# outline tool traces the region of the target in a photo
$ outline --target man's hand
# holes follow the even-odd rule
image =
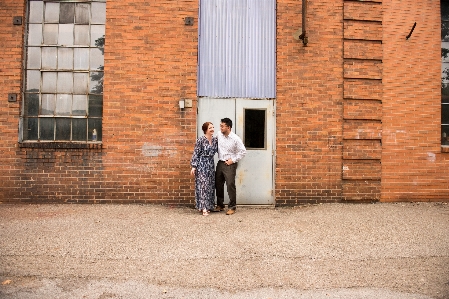
[[[229,159],[225,161],[225,164],[229,166],[230,165],[234,163],[232,160],[233,159]]]

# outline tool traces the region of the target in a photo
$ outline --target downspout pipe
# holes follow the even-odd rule
[[[300,36],[299,37],[303,42],[304,46],[306,46],[308,42],[307,31],[306,32],[307,24],[306,18],[307,12],[307,0],[302,0],[302,32]]]

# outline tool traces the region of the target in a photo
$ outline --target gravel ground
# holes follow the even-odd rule
[[[235,215],[227,216],[222,212],[205,217],[192,208],[146,205],[0,205],[0,298],[249,298],[377,298],[406,299],[449,298],[449,205],[445,203],[379,203],[375,204],[331,204],[313,205],[290,208],[257,208],[239,207]]]

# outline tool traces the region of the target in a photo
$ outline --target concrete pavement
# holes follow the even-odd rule
[[[402,299],[449,298],[449,205],[444,203],[378,203],[374,204],[328,204],[270,209],[239,207],[235,215],[227,216],[222,212],[203,216],[192,208],[151,205],[0,205],[0,298],[318,298],[397,298]]]

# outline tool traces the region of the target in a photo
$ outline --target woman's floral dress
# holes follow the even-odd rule
[[[205,135],[197,139],[191,161],[191,167],[196,168],[195,177],[195,190],[196,210],[211,210],[214,208],[215,196],[215,177],[214,156],[218,149],[218,142],[217,137],[212,137],[211,145]]]

